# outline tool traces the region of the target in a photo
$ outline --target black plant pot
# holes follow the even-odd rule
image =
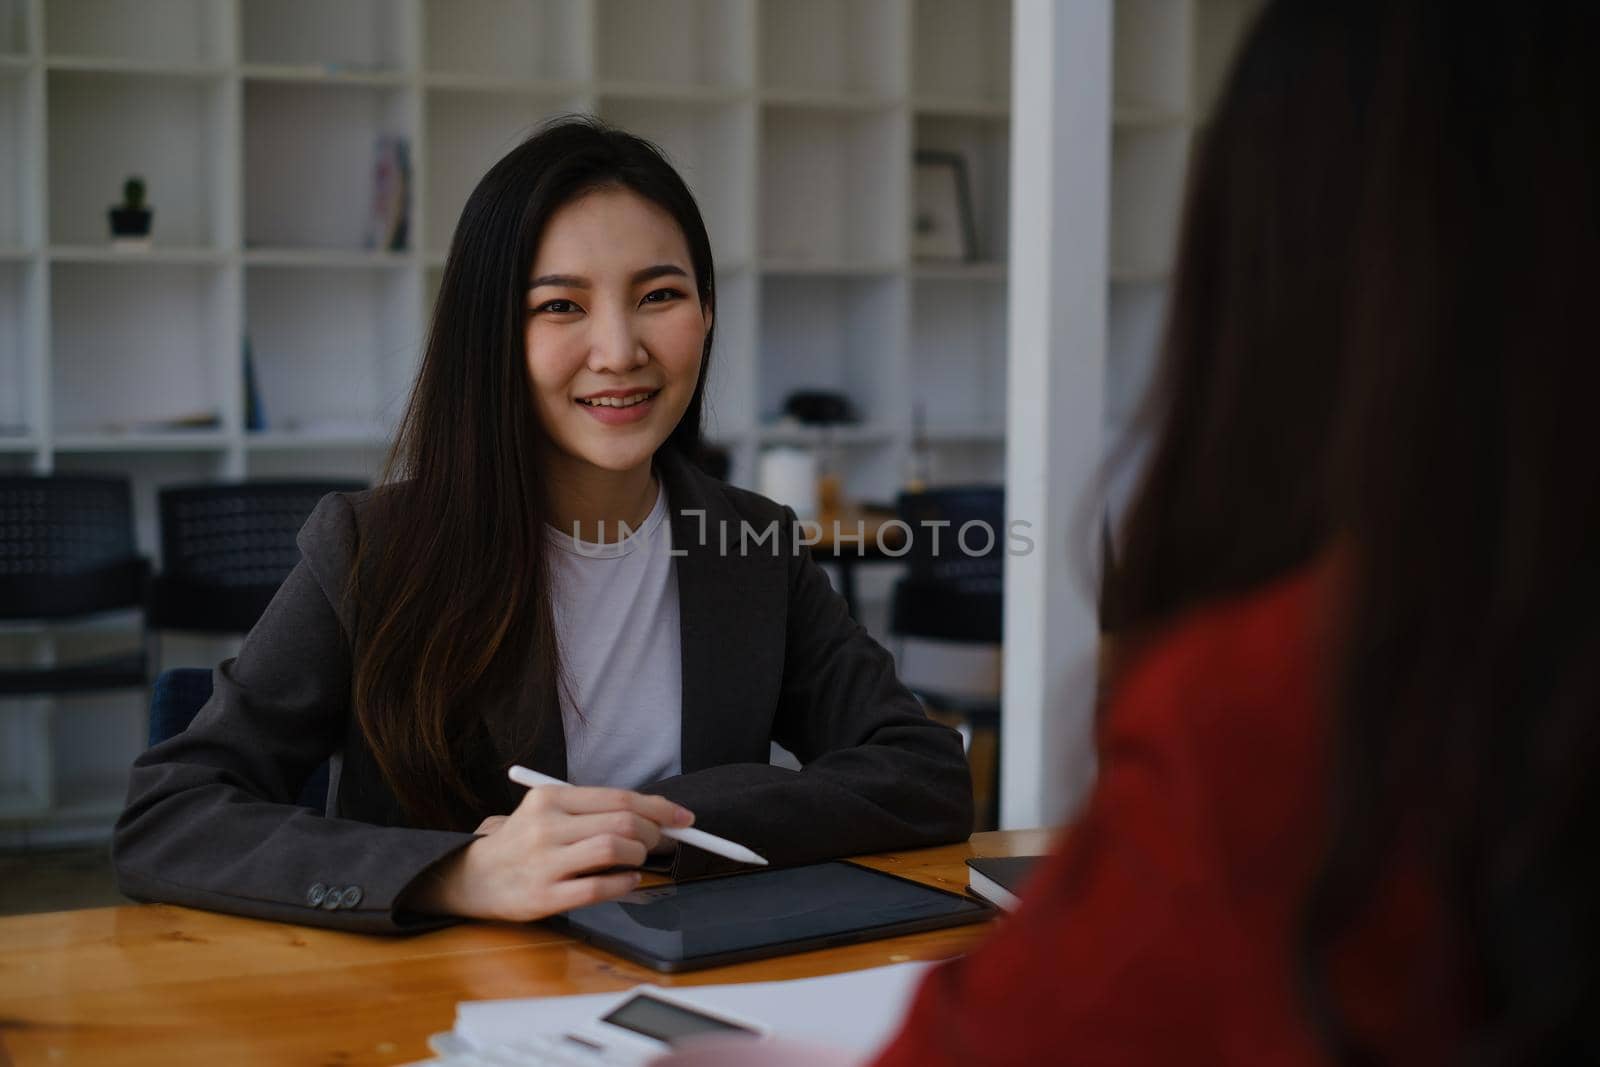
[[[108,215],[113,237],[142,238],[149,235],[153,211],[147,208],[123,208],[109,208]]]

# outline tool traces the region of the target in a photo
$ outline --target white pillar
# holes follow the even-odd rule
[[[1098,629],[1091,575],[1095,523],[1084,521],[1101,463],[1106,332],[1108,199],[1111,115],[1111,0],[1015,0],[1014,19],[1010,220],[1007,491],[1008,523],[1027,522],[1033,550],[1009,555],[1005,583],[1005,658],[1001,750],[1001,826],[1015,828],[1059,823],[1083,795],[1095,771],[1091,739]]]

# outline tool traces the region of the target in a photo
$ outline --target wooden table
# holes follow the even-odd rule
[[[451,1028],[458,1000],[613,991],[644,981],[678,985],[799,978],[962,953],[984,934],[981,924],[670,976],[658,975],[537,925],[467,924],[419,936],[392,938],[339,933],[160,905],[135,905],[0,918],[0,1065],[65,1064],[395,1064],[425,1057],[427,1035]],[[959,891],[966,886],[966,857],[1025,854],[1046,850],[1048,831],[983,833],[962,845],[862,858],[870,866]]]

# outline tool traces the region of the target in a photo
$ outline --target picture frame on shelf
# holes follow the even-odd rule
[[[971,262],[977,258],[976,226],[967,161],[961,153],[939,150],[917,150],[914,155],[912,213],[912,257],[918,261]]]
[[[381,135],[375,142],[372,199],[367,245],[370,250],[385,252],[405,252],[409,246],[411,168],[409,139],[405,135]]]

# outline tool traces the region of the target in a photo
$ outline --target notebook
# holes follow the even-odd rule
[[[969,868],[969,890],[976,895],[1008,911],[1014,911],[1020,903],[1018,893],[1039,856],[970,858],[965,862]]]

